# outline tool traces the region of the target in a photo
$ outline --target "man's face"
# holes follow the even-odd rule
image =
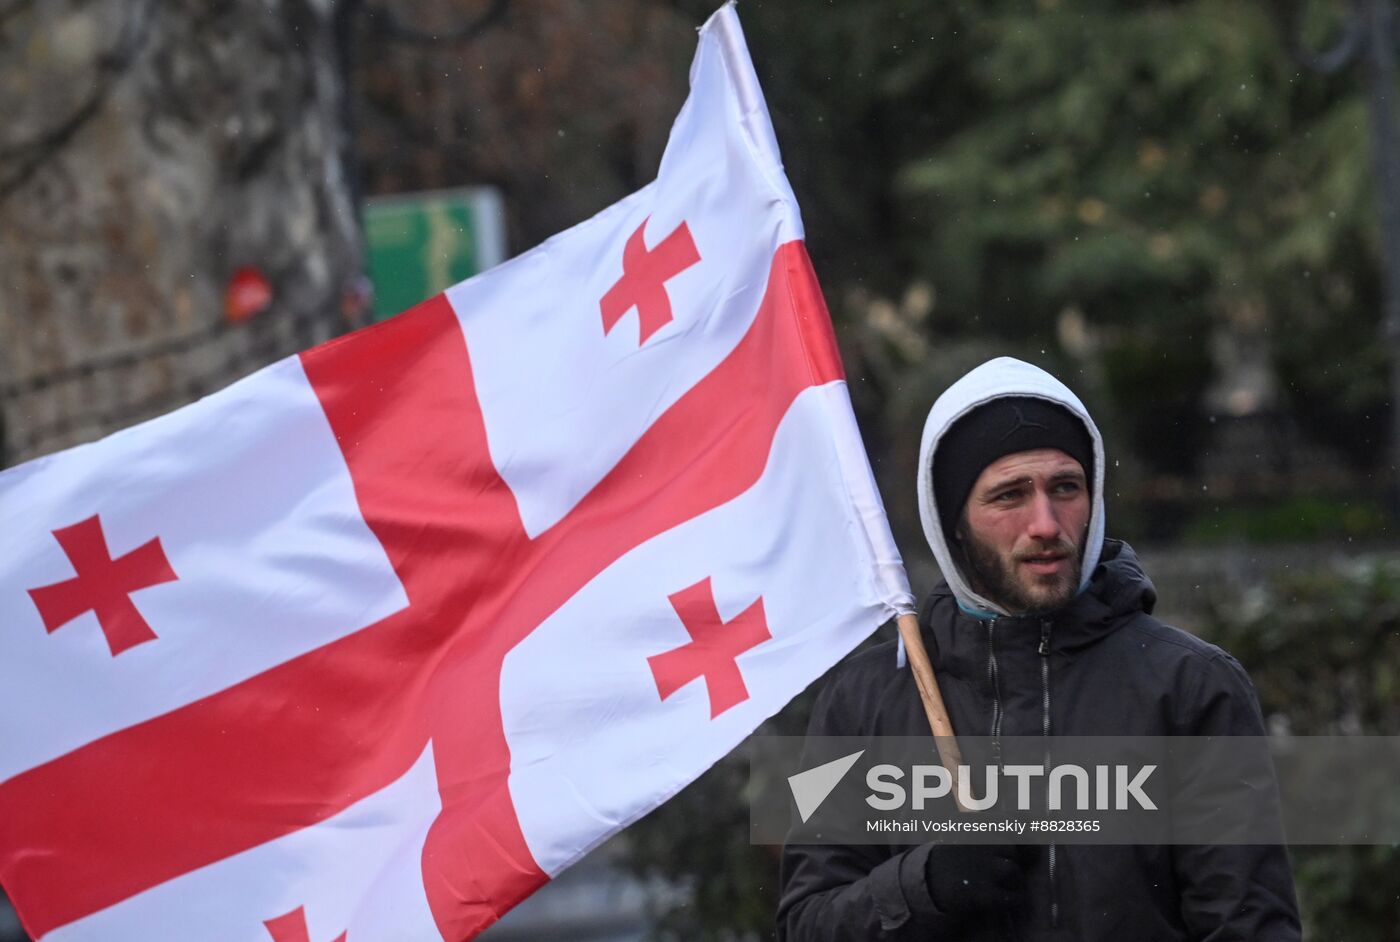
[[[1084,471],[1079,462],[1060,450],[1047,448],[1009,454],[988,465],[973,484],[958,531],[973,588],[1014,614],[1045,612],[1063,607],[1075,596],[1080,580],[1084,540],[1090,513],[1090,498]]]

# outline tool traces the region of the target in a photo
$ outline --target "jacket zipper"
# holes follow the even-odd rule
[[[1002,708],[1000,703],[998,671],[995,647],[995,630],[998,619],[994,618],[987,623],[988,645],[988,679],[992,694],[992,721],[990,733],[992,742],[994,760],[997,766],[1001,767],[1001,748],[1000,739],[1002,724]]]
[[[1051,622],[1048,618],[1041,621],[1041,637],[1038,651],[1041,657],[1042,701],[1043,710],[1042,721],[1042,733],[1045,740],[1045,767],[1048,775],[1051,766],[1050,743],[1050,731],[1049,645]],[[1051,900],[1051,928],[1058,928],[1059,902],[1056,881],[1057,844],[1052,841],[1048,846],[1048,871]]]

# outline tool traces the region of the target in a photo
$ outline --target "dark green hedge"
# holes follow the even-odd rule
[[[1322,568],[1312,567],[1273,578],[1259,585],[1217,590],[1201,633],[1229,650],[1249,669],[1272,730],[1300,735],[1400,735],[1400,562],[1372,560]],[[1390,942],[1400,935],[1400,846],[1294,848],[1295,870],[1308,939],[1332,942]]]

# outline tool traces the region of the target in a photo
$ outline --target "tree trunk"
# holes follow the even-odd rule
[[[358,297],[363,250],[350,164],[341,32],[346,5],[325,0],[0,0],[0,99],[8,103],[0,131],[0,426],[0,464],[14,463],[91,439],[177,407],[265,364],[341,332],[359,315],[344,299]],[[225,291],[233,272],[254,268],[273,290],[267,308],[236,325],[225,316]]]

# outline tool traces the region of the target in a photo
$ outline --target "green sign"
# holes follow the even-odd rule
[[[377,319],[387,318],[505,260],[503,203],[497,189],[486,187],[472,187],[453,190],[372,198],[366,202],[365,219],[370,275],[374,288],[374,312]]]

